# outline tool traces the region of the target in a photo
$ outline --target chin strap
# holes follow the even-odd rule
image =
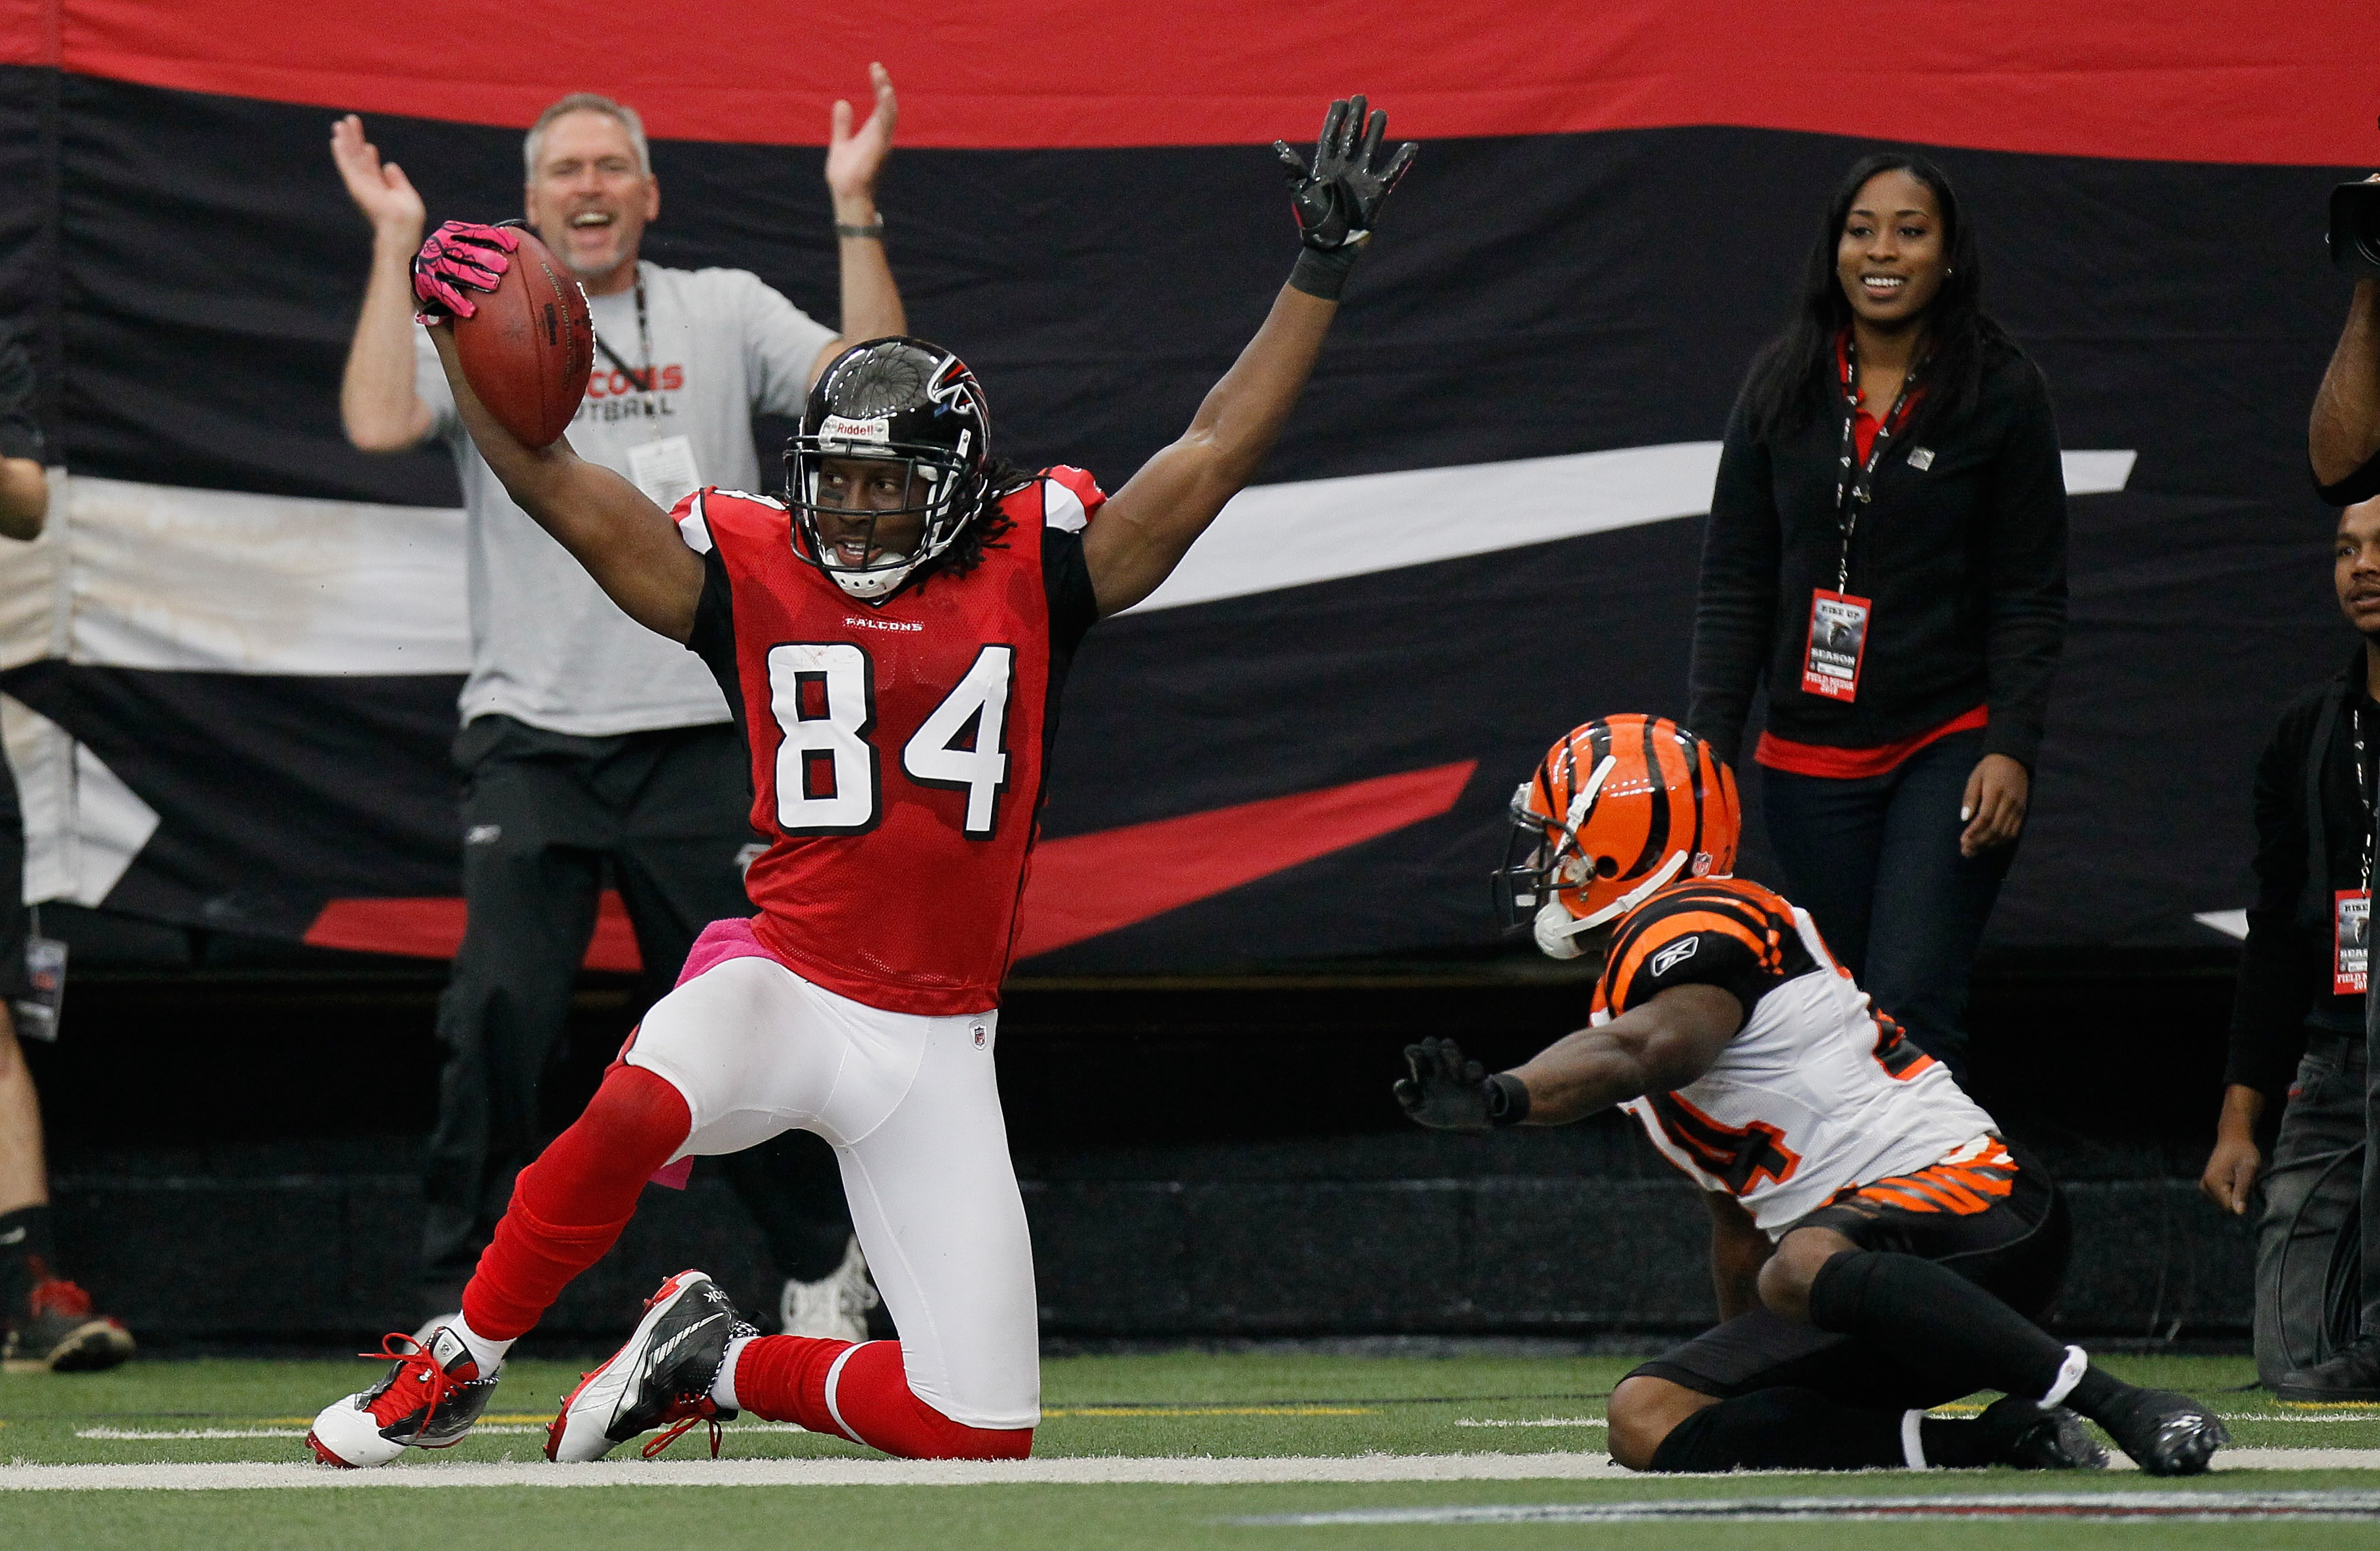
[[[896,589],[915,570],[918,562],[912,561],[901,565],[857,571],[826,568],[838,586],[849,596],[865,600],[872,600],[885,596]]]
[[[1572,959],[1581,955],[1583,949],[1574,939],[1575,929],[1585,924],[1576,921],[1558,901],[1549,900],[1537,910],[1533,921],[1533,933],[1536,945],[1547,956],[1560,960]]]
[[[1550,957],[1564,959],[1577,957],[1582,951],[1572,939],[1627,913],[1675,878],[1687,863],[1687,853],[1682,849],[1671,852],[1662,866],[1633,890],[1586,916],[1573,919],[1556,898],[1541,906],[1534,923],[1534,932],[1538,947]]]

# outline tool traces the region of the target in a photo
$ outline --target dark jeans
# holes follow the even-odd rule
[[[753,838],[745,818],[750,787],[743,744],[731,723],[587,739],[551,733],[500,716],[481,716],[465,727],[455,751],[469,778],[463,807],[467,931],[439,1010],[438,1033],[445,1049],[438,1118],[424,1174],[423,1313],[451,1311],[509,1201],[515,1176],[541,1148],[539,1084],[561,1037],[597,910],[607,862],[632,921],[644,965],[646,1000],[667,993],[698,932],[712,920],[750,915],[737,854]],[[772,1143],[716,1163],[760,1226],[780,1275],[816,1281],[840,1263],[851,1230],[832,1149],[808,1133],[791,1133]]]
[[[2269,1386],[2293,1371],[2319,1363],[2356,1337],[2361,1236],[2357,1219],[2363,1178],[2362,1149],[2365,1135],[2366,1068],[2362,1035],[2347,1036],[2310,1029],[2307,1053],[2299,1066],[2258,1190],[2253,1336],[2257,1374]]]
[[[1983,755],[1981,729],[1938,739],[1886,775],[1852,780],[1803,776],[1764,768],[1761,773],[1765,818],[1789,899],[1809,911],[1829,948],[1880,1008],[1900,1023],[1914,1044],[1946,1064],[1961,1083],[1966,1078],[1968,1042],[1965,1023],[1973,958],[2017,845],[2013,842],[1970,860],[1959,853],[1960,812],[1966,782]]]

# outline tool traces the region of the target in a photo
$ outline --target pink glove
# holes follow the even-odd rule
[[[465,286],[485,293],[495,291],[519,243],[519,227],[511,224],[491,225],[448,221],[426,240],[412,262],[413,290],[421,309],[416,320],[428,325],[476,315],[476,304],[462,293]]]

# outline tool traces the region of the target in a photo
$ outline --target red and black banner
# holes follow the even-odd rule
[[[1,681],[33,823],[61,827],[35,888],[176,922],[364,947],[450,942],[460,842],[446,751],[465,647],[454,480],[442,452],[368,459],[339,435],[337,385],[369,246],[326,154],[330,119],[351,109],[430,199],[431,221],[517,212],[521,128],[565,91],[604,91],[645,114],[663,196],[649,258],[748,269],[831,322],[835,258],[819,160],[830,106],[883,59],[903,93],[899,147],[880,195],[914,330],[960,349],[984,381],[1006,456],[1085,466],[1112,490],[1180,430],[1262,316],[1295,250],[1269,140],[1309,138],[1330,96],[1362,89],[1425,148],[1363,263],[1315,382],[1266,469],[1163,594],[1092,633],[1067,692],[1025,944],[1037,970],[1122,971],[1475,947],[1493,941],[1486,883],[1509,793],[1552,737],[1592,714],[1682,711],[1697,552],[1717,438],[1750,354],[1778,323],[1827,192],[1850,161],[1881,142],[1923,145],[1950,172],[1983,236],[1986,303],[2043,365],[2057,402],[2073,500],[2073,617],[2025,841],[1995,926],[1998,941],[2082,946],[2216,941],[2192,918],[2246,903],[2249,769],[2278,704],[2352,647],[2327,590],[2328,518],[2305,474],[2304,415],[2346,303],[2321,244],[2326,186],[2380,152],[2370,79],[2380,12],[2333,5],[2232,21],[2147,5],[1908,4],[1877,29],[1841,8],[1688,0],[1577,6],[1085,7],[1038,0],[917,21],[819,6],[698,15],[644,0],[589,13],[540,0],[440,16],[431,31],[345,3],[261,17],[221,1],[59,0],[0,9],[0,316],[35,345],[66,494],[51,534],[0,590]]]

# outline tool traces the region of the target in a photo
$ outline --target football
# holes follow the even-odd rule
[[[580,286],[536,236],[525,231],[495,292],[473,295],[475,315],[454,320],[454,340],[461,367],[474,392],[498,422],[525,445],[542,448],[560,438],[576,414],[587,388],[593,353],[593,334],[586,298]]]

